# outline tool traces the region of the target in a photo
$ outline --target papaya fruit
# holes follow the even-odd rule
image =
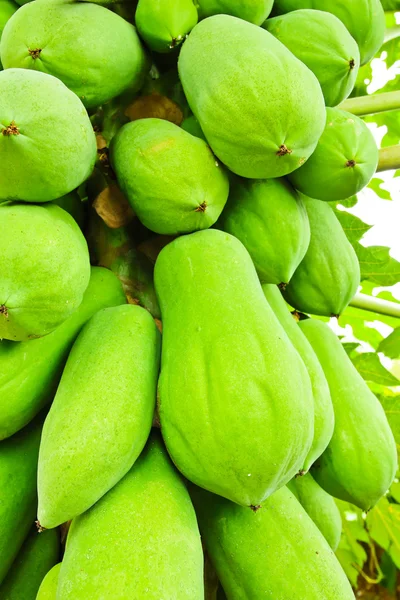
[[[313,442],[303,466],[303,471],[307,472],[315,461],[327,447],[332,437],[334,429],[334,412],[328,384],[322,368],[309,342],[303,334],[289,310],[277,286],[268,284],[264,284],[262,288],[265,296],[274,313],[306,366],[310,378],[314,401],[314,435]]]
[[[0,45],[0,55],[4,68],[21,68],[44,72],[57,77],[71,90],[76,94],[87,108],[96,107],[121,94],[127,89],[139,90],[143,82],[148,66],[146,55],[134,26],[107,8],[92,3],[80,2],[60,2],[50,3],[33,1],[20,8],[16,14],[8,22],[4,30]]]
[[[343,22],[352,36],[356,41],[360,49],[361,66],[370,61],[383,44],[385,29],[385,21],[384,12],[380,0],[275,0],[273,8],[273,15],[282,14],[300,9],[313,9],[325,11],[333,14]]]
[[[379,154],[378,147],[372,134],[363,120],[356,116],[336,108],[327,108],[327,121],[325,129],[314,152],[304,165],[289,175],[289,180],[295,188],[310,197],[328,201],[337,201],[349,198],[362,190],[369,182],[374,175],[378,164]]]
[[[2,263],[8,266],[3,272],[0,281],[0,338],[16,341],[22,341],[44,336],[52,332],[77,310],[82,301],[83,295],[88,285],[90,276],[90,265],[87,243],[80,229],[72,217],[64,210],[53,204],[42,204],[38,205],[6,202],[0,204],[0,255]]]
[[[86,207],[84,203],[80,198],[78,193],[75,191],[61,197],[52,202],[63,209],[71,215],[77,223],[82,230],[85,224],[86,218]]]
[[[27,538],[12,565],[0,588],[0,597],[4,600],[36,600],[37,594],[41,583],[45,575],[56,563],[59,559],[60,551],[60,540],[58,530],[39,532],[34,524],[33,529]]]
[[[171,0],[165,3],[165,0],[139,0],[135,15],[136,26],[140,35],[150,49],[154,51],[164,53],[172,50],[181,44],[189,33],[197,23],[198,19],[198,12],[192,0]]]
[[[248,178],[276,178],[287,174],[299,167],[312,153],[324,128],[326,117],[322,92],[316,76],[278,40],[264,29],[240,19],[227,15],[216,15],[199,22],[192,31],[182,48],[178,63],[178,69],[185,94],[191,109],[198,121],[214,153],[235,174]]]
[[[319,10],[300,9],[281,16],[266,20],[262,26],[280,41],[315,74],[321,86],[326,106],[336,106],[350,95],[356,81],[360,63],[360,53],[356,42],[342,22],[333,14]]]
[[[199,123],[193,114],[184,119],[181,125],[182,129],[193,135],[202,139],[207,143],[206,139]]]
[[[382,4],[383,7],[385,11],[396,11],[400,10],[400,0],[381,0]]]
[[[178,238],[169,244],[160,252],[155,267],[155,285],[160,305],[163,325],[162,364],[159,382],[159,414],[164,441],[175,465],[192,482],[242,505],[256,507],[269,495],[288,481],[302,468],[312,442],[314,407],[310,381],[303,362],[290,342],[265,299],[249,254],[239,240],[219,230],[211,229]]]
[[[160,336],[154,321],[150,314],[141,306],[126,305],[103,309],[93,316],[80,333],[68,358],[55,398],[44,424],[39,456],[38,475],[38,494],[39,498],[38,519],[43,528],[53,528],[73,518],[88,509],[126,474],[140,454],[150,433],[155,408],[160,348]],[[96,420],[91,417],[96,406]]]
[[[310,229],[307,213],[299,195],[285,179],[253,180],[236,178],[231,183],[228,201],[217,223],[217,227],[237,237],[244,245],[249,252],[261,281],[269,283],[282,284],[288,283],[296,269],[305,255],[310,242]]]
[[[7,22],[16,11],[20,7],[12,0],[0,0],[0,40],[4,27]],[[2,70],[2,64],[0,59],[0,70]]]
[[[0,505],[0,584],[1,584],[18,553],[35,519],[37,503],[36,481],[39,446],[43,420],[40,414],[32,423],[12,437],[7,440],[0,442],[0,487],[2,494]]]
[[[311,235],[310,245],[304,258],[296,270],[289,283],[283,291],[284,298],[291,306],[300,311],[317,315],[328,316],[338,316],[343,312],[355,294],[360,282],[360,268],[357,256],[333,210],[327,203],[309,198],[303,197],[310,223]]]
[[[61,567],[61,563],[57,563],[55,566],[50,569],[43,579],[38,591],[37,595],[36,600],[56,600],[57,589],[60,569]]]
[[[372,508],[387,491],[395,477],[397,466],[396,444],[382,406],[354,366],[336,335],[324,322],[311,319],[300,321],[300,327],[313,347],[322,366],[330,388],[335,414],[335,429],[330,444],[313,466],[311,473],[319,485],[332,496],[351,503],[364,510]]]
[[[1,96],[0,103],[0,162],[2,166],[0,173],[0,200],[20,200],[28,202],[44,202],[56,199],[72,191],[88,178],[93,168],[97,153],[95,135],[88,114],[79,99],[60,81],[50,75],[25,69],[16,69],[6,68],[0,75]]]
[[[30,422],[42,408],[48,404],[53,398],[59,382],[65,362],[74,341],[86,321],[99,310],[106,307],[124,304],[126,300],[119,280],[108,270],[92,266],[90,280],[81,304],[75,313],[53,332],[47,336],[34,340],[16,343],[6,340],[0,341],[0,440],[10,437]]]
[[[342,526],[342,521],[340,512],[335,502],[334,498],[327,493],[319,486],[310,473],[308,473],[303,476],[292,479],[287,485],[290,491],[294,494],[305,510],[317,526],[334,552],[337,550],[340,541]]]
[[[112,163],[120,186],[136,214],[145,226],[156,233],[171,234],[186,233],[209,227],[217,220],[227,200],[229,189],[228,177],[222,165],[216,160],[207,144],[202,140],[188,133],[176,125],[165,120],[149,118],[139,120],[126,124],[113,139],[110,150]]]
[[[90,598],[112,598],[116,600],[136,599],[157,600],[164,598],[184,600],[204,600],[203,569],[203,552],[195,514],[186,486],[171,463],[158,433],[153,432],[141,456],[124,478],[87,512],[73,520],[68,536],[66,550],[60,571],[57,600],[86,600]]]
[[[227,14],[244,20],[257,25],[261,25],[272,11],[273,0],[239,0],[233,3],[228,0],[195,0],[198,6],[199,18],[204,18],[219,14]]]
[[[276,492],[264,502],[255,514],[223,498],[199,489],[189,488],[195,507],[202,539],[213,563],[228,600],[256,599],[261,600],[355,600],[349,581],[325,539],[294,495],[285,486]]]

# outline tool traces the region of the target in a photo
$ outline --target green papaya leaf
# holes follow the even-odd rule
[[[379,384],[389,386],[395,386],[400,385],[400,381],[389,372],[381,363],[378,354],[373,352],[364,353],[358,354],[352,361],[358,371],[366,381],[373,381]]]
[[[359,574],[367,559],[367,553],[362,543],[368,544],[370,540],[368,533],[365,528],[365,524],[361,510],[348,503],[336,500],[338,506],[341,513],[343,526],[341,539],[336,554],[346,574],[353,586],[356,586]]]
[[[365,233],[371,229],[371,226],[365,223],[360,219],[354,215],[346,211],[342,211],[335,209],[335,213],[346,235],[350,242],[354,246],[362,238]]]
[[[386,134],[382,137],[381,147],[385,147],[398,144],[400,140],[400,117],[398,111],[390,111],[365,117],[364,121],[371,123],[376,123],[380,127],[385,126],[387,130]]]
[[[400,505],[392,504],[384,497],[379,502],[368,514],[366,520],[367,528],[372,539],[382,548],[386,550],[397,567],[400,568]]]
[[[399,504],[400,504],[400,481],[395,481],[390,488],[390,490],[389,492],[391,497]]]
[[[393,594],[395,593],[397,584],[397,568],[395,564],[391,558],[389,553],[385,552],[383,553],[380,563],[380,567],[382,571],[383,578],[381,584]]]
[[[358,200],[357,196],[355,195],[356,196],[352,196],[344,200],[342,200],[337,203],[345,208],[351,208],[355,206],[357,204]]]
[[[380,286],[392,286],[400,281],[400,263],[389,255],[390,248],[382,246],[371,246],[365,247],[358,243],[353,245],[360,263],[361,273],[361,279],[373,281]]]
[[[388,357],[392,359],[396,359],[400,358],[400,326],[399,328],[394,329],[392,333],[386,338],[382,340],[378,347],[377,351],[384,353]]]
[[[342,344],[348,356],[353,356],[356,349],[360,347],[359,343],[355,342],[347,342]]]
[[[384,409],[397,444],[398,454],[400,454],[400,395],[396,395],[392,396],[383,394],[384,395],[379,395],[379,399]]]
[[[371,189],[382,199],[387,200],[392,200],[390,192],[382,188],[382,184],[386,182],[382,179],[377,177],[374,177],[370,182],[368,186]],[[393,144],[397,144],[399,140],[398,140]]]

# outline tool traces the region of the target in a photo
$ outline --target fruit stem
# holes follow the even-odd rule
[[[359,116],[365,116],[400,109],[400,91],[392,91],[384,93],[371,95],[361,96],[354,98],[350,98],[341,103],[338,108]]]
[[[391,27],[387,28],[385,32],[384,43],[386,43],[398,37],[400,37],[400,25],[398,25]]]
[[[371,312],[391,317],[400,318],[400,304],[360,293],[357,293],[354,297],[350,303],[350,306]]]
[[[400,145],[396,145],[383,148],[379,150],[379,159],[378,166],[376,172],[380,172],[384,171],[400,169]]]

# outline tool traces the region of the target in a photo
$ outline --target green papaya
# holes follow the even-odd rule
[[[397,466],[396,444],[382,406],[354,366],[336,335],[324,322],[311,319],[300,321],[300,327],[312,345],[324,370],[330,388],[335,414],[335,429],[331,441],[326,450],[316,462],[311,471],[314,478],[321,487],[332,496],[351,503],[365,510],[372,508],[387,491],[395,477]]]
[[[48,2],[33,1],[22,7],[8,22],[4,30],[0,45],[0,55],[4,68],[22,68],[45,72],[58,78],[79,97],[85,106],[89,108],[96,107],[123,93],[127,88],[140,89],[148,66],[146,56],[134,26],[107,8],[92,3],[78,2]]]
[[[12,0],[0,0],[0,40],[4,27],[7,22],[16,11],[20,7]],[[2,64],[0,60],[0,70],[2,70]]]
[[[299,167],[312,153],[324,128],[326,117],[322,92],[316,76],[278,40],[264,29],[240,19],[227,15],[216,15],[200,22],[193,30],[183,46],[179,57],[178,68],[182,84],[190,107],[197,119],[214,153],[235,174],[249,178],[276,178],[287,174]]]
[[[66,550],[60,571],[57,600],[87,600],[91,598],[111,598],[115,600],[137,599],[156,600],[161,599],[204,600],[203,569],[203,552],[194,510],[185,485],[173,466],[162,444],[159,434],[153,432],[143,453],[126,476],[93,507],[85,513],[73,520],[68,536]]]
[[[265,299],[249,254],[239,240],[219,230],[212,229],[178,238],[166,246],[159,255],[155,267],[155,285],[160,304],[163,325],[162,364],[159,386],[159,414],[164,441],[175,465],[192,482],[242,505],[256,507],[268,496],[288,481],[302,468],[313,439],[313,401],[310,381],[304,364],[290,342]]]
[[[0,598],[3,600],[36,600],[37,595],[41,582],[46,574],[56,563],[59,559],[60,551],[60,540],[58,530],[48,531],[39,534],[35,525],[18,554],[0,588]]]
[[[194,115],[191,115],[184,119],[181,125],[182,129],[193,135],[202,139],[207,143],[206,139],[199,123]]]
[[[310,68],[320,83],[325,100],[326,106],[336,106],[350,95],[356,81],[360,63],[360,54],[357,44],[343,23],[334,15],[324,11],[303,9],[291,12],[285,15],[266,20],[262,26],[280,41],[299,59]]]
[[[39,446],[43,420],[41,414],[24,429],[7,440],[0,442],[0,487],[1,491],[0,514],[0,584],[1,584],[18,553],[35,519],[37,503],[36,481]]]
[[[228,600],[295,600],[355,600],[349,581],[325,539],[299,502],[287,487],[283,487],[266,500],[255,514],[223,498],[199,489],[190,489],[195,508],[203,541],[216,570]]]
[[[272,11],[273,0],[238,0],[233,3],[228,0],[195,0],[198,6],[199,16],[201,19],[219,14],[227,14],[244,20],[257,25],[261,25]]]
[[[273,15],[282,14],[300,9],[313,9],[325,11],[333,14],[343,22],[352,36],[356,41],[359,47],[361,59],[361,66],[370,61],[383,44],[385,29],[385,19],[383,9],[380,0],[275,0],[273,10]]]
[[[383,7],[385,11],[396,11],[400,10],[400,0],[381,0],[382,4]]]
[[[0,339],[23,341],[47,335],[53,331],[75,312],[81,303],[90,278],[90,265],[87,243],[80,229],[72,217],[64,210],[53,204],[35,205],[5,202],[0,205],[0,252],[1,262],[8,267],[3,271],[0,282]]]
[[[142,223],[152,231],[162,234],[172,234],[185,233],[210,227],[218,218],[227,200],[229,189],[228,177],[223,167],[216,160],[207,144],[202,140],[188,133],[173,123],[160,119],[146,118],[126,124],[113,139],[110,150],[112,164],[117,176],[119,185]]]
[[[85,205],[80,198],[78,193],[74,191],[57,199],[52,202],[57,205],[63,209],[71,215],[77,223],[82,230],[85,224],[86,216]]]
[[[60,569],[61,567],[61,563],[58,563],[48,572],[42,581],[37,595],[36,600],[56,600],[57,589]]]
[[[333,497],[328,494],[319,486],[310,473],[308,473],[303,476],[292,479],[287,486],[297,499],[317,526],[334,552],[336,551],[340,541],[342,526],[342,521],[340,512]]]
[[[154,51],[163,53],[168,52],[180,45],[199,20],[197,10],[192,0],[171,0],[166,2],[165,0],[139,0],[135,15],[136,26],[139,33],[149,48]]]
[[[0,173],[0,200],[20,200],[30,202],[46,202],[60,197],[72,191],[87,179],[91,173],[97,156],[96,139],[88,114],[80,101],[61,81],[50,75],[25,69],[14,69],[6,68],[0,75],[1,98],[0,105],[0,162],[2,166]]]
[[[132,305],[102,309],[85,325],[70,353],[54,400],[44,424],[39,456],[38,475],[38,494],[39,498],[38,519],[43,528],[53,528],[71,519],[87,510],[126,474],[140,454],[150,433],[155,408],[157,382],[159,367],[160,335],[152,317],[143,307]],[[96,419],[93,418],[93,407],[96,407]]]
[[[80,306],[74,314],[52,333],[45,337],[30,341],[17,343],[6,340],[0,341],[0,440],[8,438],[30,422],[40,410],[52,400],[58,385],[66,359],[74,341],[85,322],[100,309],[125,303],[126,301],[120,282],[109,270],[92,266],[90,281]]]
[[[328,201],[337,201],[349,198],[362,190],[375,174],[379,158],[379,151],[373,135],[363,120],[356,116],[336,108],[327,108],[327,121],[325,129],[314,152],[304,165],[289,175],[289,180],[295,188],[310,197]]]
[[[308,313],[325,316],[338,316],[343,312],[355,294],[360,282],[360,268],[357,256],[352,246],[346,236],[341,225],[329,204],[321,201],[303,197],[309,219],[311,231],[310,245],[304,258],[298,267],[289,283],[283,291],[283,295],[286,301],[297,310]]]
[[[231,181],[229,198],[216,227],[236,236],[244,245],[249,252],[261,281],[278,284],[287,284],[306,253],[310,240],[310,228],[306,211],[301,198],[288,182],[283,179],[253,180],[236,178],[235,181]]]
[[[313,443],[303,465],[303,471],[307,472],[315,461],[327,447],[332,437],[334,429],[334,412],[328,384],[322,368],[309,342],[303,334],[289,310],[277,286],[266,284],[262,286],[264,294],[271,308],[306,366],[310,378],[314,401],[314,434]]]

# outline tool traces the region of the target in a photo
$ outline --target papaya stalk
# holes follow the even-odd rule
[[[400,318],[400,304],[360,293],[357,293],[349,304],[350,306],[371,312],[397,318]]]
[[[400,109],[400,91],[393,91],[379,94],[361,96],[354,98],[350,98],[341,103],[338,108],[351,113],[360,117]]]
[[[379,154],[379,159],[378,166],[376,172],[381,172],[391,170],[395,170],[400,169],[400,145],[396,145],[380,149]]]

